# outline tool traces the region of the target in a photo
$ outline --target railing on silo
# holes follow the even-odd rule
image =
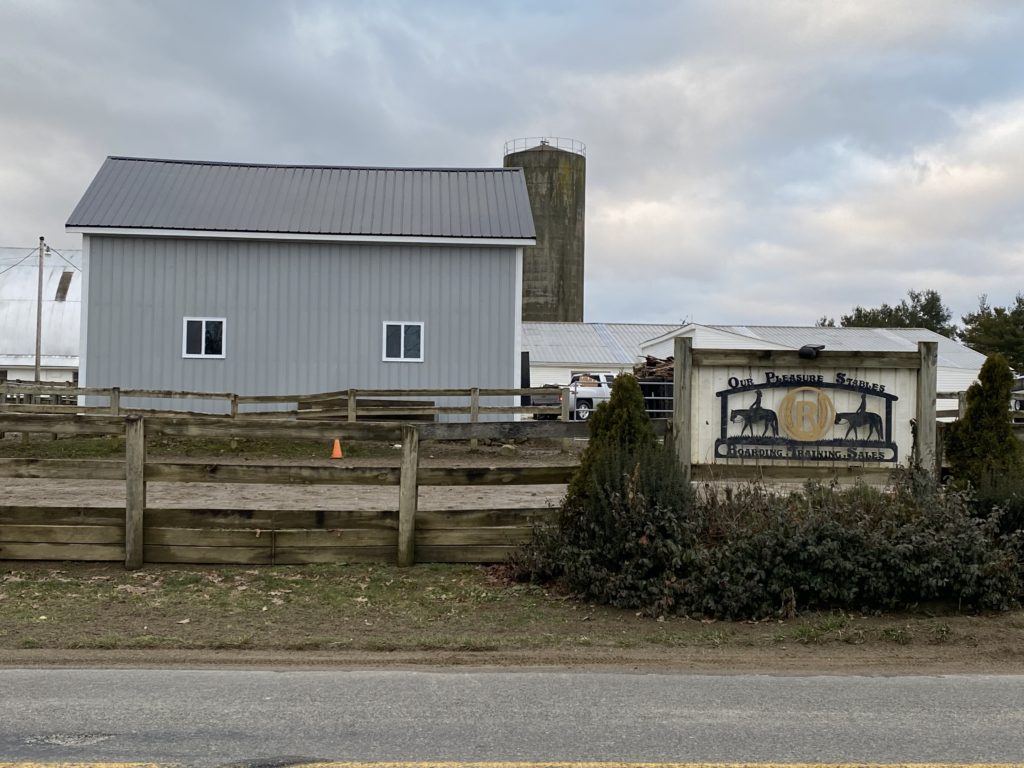
[[[586,157],[586,146],[582,141],[564,137],[539,136],[535,137],[526,137],[513,139],[505,142],[504,147],[504,155],[507,155],[543,146],[547,146],[581,155]]]

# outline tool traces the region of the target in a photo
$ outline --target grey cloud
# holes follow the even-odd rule
[[[1015,2],[840,0],[826,4],[751,0],[547,3],[407,2],[179,2],[142,4],[123,0],[15,1],[0,6],[0,244],[19,245],[45,233],[57,244],[75,245],[61,230],[64,220],[106,153],[254,161],[408,165],[499,165],[503,139],[548,133],[574,136],[588,143],[588,320],[806,322],[862,304],[897,301],[908,288],[938,288],[959,313],[971,309],[979,292],[1012,297],[1023,281],[1024,128],[1014,122],[1014,104],[1024,103],[1024,74],[1018,50],[1024,26],[1024,10]],[[1001,125],[1002,139],[984,132]]]

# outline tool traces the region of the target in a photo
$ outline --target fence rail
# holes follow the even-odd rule
[[[102,388],[17,381],[7,381],[0,384],[0,410],[23,413],[102,413],[110,415],[222,415],[188,408],[157,410],[126,406],[124,400],[184,400],[225,403],[225,413],[233,417],[257,415],[244,406],[295,406],[258,414],[262,418],[287,419],[297,418],[340,419],[352,422],[380,417],[407,420],[411,417],[429,417],[441,415],[468,415],[471,423],[479,421],[479,415],[533,415],[568,420],[569,416],[563,405],[505,404],[482,404],[482,400],[498,398],[527,400],[532,397],[552,396],[553,388],[504,388],[390,389],[350,389],[319,393],[259,395],[240,395],[236,393],[145,389]],[[409,398],[445,398],[466,400],[464,405],[444,405]],[[106,399],[106,404],[84,404],[81,398]],[[560,391],[562,403],[568,403],[567,388]]]
[[[966,410],[966,391],[943,391],[936,394],[937,400],[957,400],[957,408],[940,409],[935,412],[938,419],[947,418],[958,419],[962,417]],[[1016,391],[1011,393],[1011,400],[1008,417],[1013,424],[1024,423],[1024,391]]]
[[[494,414],[548,416],[569,420],[561,405],[481,405],[480,399],[500,397],[552,398],[554,390],[550,387],[513,388],[383,389],[350,389],[311,394],[242,395],[225,392],[204,392],[169,390],[79,387],[68,384],[42,384],[15,380],[0,383],[0,410],[19,413],[94,413],[120,416],[130,414],[152,416],[167,415],[221,416],[226,414],[195,411],[191,409],[162,410],[121,407],[121,399],[179,399],[227,402],[231,417],[286,419],[343,419],[349,422],[376,416],[416,416]],[[648,412],[654,418],[670,418],[673,410],[672,382],[640,381]],[[758,355],[694,351],[694,363],[719,363],[734,359],[748,363],[760,362]],[[957,400],[957,408],[937,410],[938,418],[959,418],[966,406],[966,391],[941,391],[936,393],[937,400]],[[402,402],[400,398],[465,398],[468,405],[444,406],[413,401]],[[1014,392],[1010,418],[1024,420],[1024,392]],[[241,411],[239,407],[247,405],[285,405],[295,403],[297,408],[263,412]],[[904,365],[913,353],[886,353],[892,364]],[[107,398],[107,405],[82,405],[79,400],[84,397]],[[568,387],[558,390],[563,402],[567,402]],[[862,362],[864,357],[851,354],[851,362]],[[383,398],[374,403],[368,398]]]
[[[586,422],[523,422],[398,425],[389,423],[270,420],[199,416],[150,417],[83,414],[0,413],[0,431],[73,435],[115,435],[125,437],[125,459],[0,459],[0,478],[124,481],[127,504],[122,508],[0,506],[0,559],[123,560],[128,568],[142,567],[143,563],[293,563],[380,560],[409,564],[416,562],[495,562],[503,559],[531,536],[534,524],[551,519],[554,510],[533,508],[419,511],[419,487],[430,486],[564,485],[575,470],[575,464],[501,467],[424,467],[419,464],[420,440],[515,439],[586,437]],[[352,467],[347,465],[157,461],[146,457],[146,436],[285,439],[402,441],[401,466]],[[380,511],[197,509],[153,508],[147,505],[147,486],[150,482],[299,485],[310,486],[372,485],[398,487],[397,509]],[[799,481],[812,475],[879,480],[885,472],[871,467],[786,467],[753,465],[693,465],[695,481]],[[653,421],[656,434],[668,435],[667,421]]]
[[[127,568],[139,568],[146,562],[209,563],[292,563],[382,560],[408,565],[418,561],[498,562],[531,536],[534,524],[554,514],[552,510],[535,509],[418,511],[420,486],[565,485],[576,465],[493,467],[422,467],[419,463],[420,430],[428,430],[432,440],[488,437],[497,426],[507,434],[563,437],[586,429],[586,424],[554,422],[542,423],[401,425],[372,423],[249,420],[244,418],[174,417],[0,413],[0,431],[78,435],[124,435],[124,460],[0,458],[0,478],[123,481],[127,492],[125,508],[0,507],[0,559],[123,560]],[[224,437],[231,436],[325,440],[334,438],[402,441],[402,465],[366,467],[256,463],[153,461],[146,456],[146,436]],[[366,485],[398,487],[398,509],[373,512],[206,509],[152,509],[146,504],[148,482],[301,485]]]
[[[419,490],[421,486],[563,485],[575,469],[573,465],[456,468],[420,466],[420,440],[511,440],[545,438],[566,440],[588,436],[588,423],[569,421],[567,390],[558,406],[481,404],[487,397],[552,396],[552,388],[511,389],[351,390],[296,396],[83,388],[6,382],[0,390],[0,433],[124,436],[124,460],[80,460],[0,459],[0,478],[124,481],[126,502],[123,509],[0,507],[0,559],[123,559],[127,568],[138,568],[145,562],[254,563],[334,562],[355,559],[388,560],[404,565],[419,561],[478,562],[500,560],[532,534],[532,525],[551,516],[550,509],[419,511]],[[685,472],[699,482],[799,482],[812,478],[886,480],[892,468],[867,462],[805,466],[747,460],[725,463],[695,463],[691,455],[696,427],[690,407],[694,365],[783,365],[793,361],[791,353],[771,351],[691,351],[690,339],[677,339],[677,378],[644,392],[649,412],[670,414],[671,420],[654,420],[655,434],[666,436]],[[148,482],[301,485],[371,485],[398,488],[396,509],[376,512],[210,509],[172,510],[147,507]],[[401,443],[401,466],[352,467],[347,465],[154,461],[146,456],[146,436],[329,441],[335,439]],[[922,345],[915,357],[906,353],[869,357],[845,353],[828,357],[829,364],[862,364],[909,369],[918,365],[917,449],[941,455],[941,423],[936,424],[934,401],[955,398],[962,414],[963,393],[935,392],[934,368],[924,366],[932,357]],[[228,399],[230,414],[206,414],[184,411],[143,411],[123,407],[126,400],[141,397],[212,401]],[[412,423],[375,421],[378,416],[413,418],[444,414],[469,415],[469,421]],[[466,397],[469,405],[440,405],[407,399]],[[295,404],[291,409],[260,414],[245,410],[248,406]],[[511,416],[528,413],[558,416],[556,421],[515,421]],[[107,396],[107,405],[82,407],[78,398]],[[480,421],[482,415],[508,414],[507,421]],[[1024,423],[1016,431],[1024,440]]]

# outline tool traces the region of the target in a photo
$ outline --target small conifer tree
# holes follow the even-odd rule
[[[546,538],[546,572],[559,577],[570,590],[599,602],[662,613],[673,609],[680,584],[680,574],[688,570],[686,563],[692,552],[692,536],[688,527],[693,494],[670,450],[657,442],[638,383],[632,375],[624,374],[616,378],[610,400],[597,408],[590,420],[590,439],[563,502],[556,529]]]
[[[954,480],[960,484],[970,484],[977,488],[988,488],[1000,485],[1008,478],[1018,477],[1024,469],[1024,452],[1012,429],[1008,411],[1014,378],[1006,359],[1001,355],[995,354],[988,357],[979,374],[979,380],[968,389],[966,395],[966,409],[958,421],[951,424],[947,434],[946,453]]]
[[[651,423],[646,411],[642,392],[636,379],[631,374],[622,374],[615,378],[610,399],[598,405],[589,421],[589,441],[581,457],[581,465],[570,483],[563,508],[584,504],[589,487],[587,480],[602,455],[613,449],[632,455],[645,454],[653,450],[657,443]]]

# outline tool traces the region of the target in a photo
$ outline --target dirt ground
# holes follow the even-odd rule
[[[147,502],[151,507],[182,508],[213,508],[339,510],[393,510],[398,508],[398,488],[366,486],[277,486],[240,484],[164,483],[148,483]],[[564,486],[541,485],[485,488],[425,487],[420,489],[419,508],[425,510],[454,509],[495,509],[557,506],[564,492]],[[120,506],[125,504],[124,483],[100,481],[24,480],[7,480],[3,485],[5,504],[41,506]]]
[[[359,669],[452,667],[509,670],[562,669],[649,673],[759,674],[780,675],[889,675],[1024,674],[1024,661],[931,649],[900,649],[884,652],[868,648],[825,653],[814,647],[801,646],[788,649],[654,649],[610,651],[602,649],[549,650],[376,652],[366,651],[250,651],[228,650],[134,650],[0,649],[0,667],[200,668],[259,667],[273,669],[295,669],[342,668]]]
[[[283,486],[251,484],[147,483],[147,504],[156,507],[183,508],[197,507],[269,509],[397,510],[398,486]],[[400,466],[400,446],[352,445],[345,459],[338,461],[329,460],[329,446],[302,444],[240,446],[237,450],[205,444],[206,451],[182,453],[178,443],[167,441],[150,447],[149,456],[153,461],[187,461],[250,464],[262,463],[375,467]],[[421,466],[477,467],[536,466],[578,463],[579,446],[573,446],[568,453],[551,444],[518,445],[504,451],[500,445],[482,445],[474,452],[464,443],[425,443],[421,449]],[[422,487],[419,492],[419,507],[425,510],[450,509],[494,509],[557,506],[565,491],[564,485],[536,485],[530,486],[460,487]],[[116,506],[125,504],[125,483],[117,481],[3,479],[4,503],[11,505],[82,506]],[[37,440],[24,446],[15,438],[0,441],[0,456],[23,456],[57,458],[87,450],[90,457],[117,459],[124,456],[116,443],[103,453],[91,453],[108,442],[104,439],[61,440],[52,442]]]

